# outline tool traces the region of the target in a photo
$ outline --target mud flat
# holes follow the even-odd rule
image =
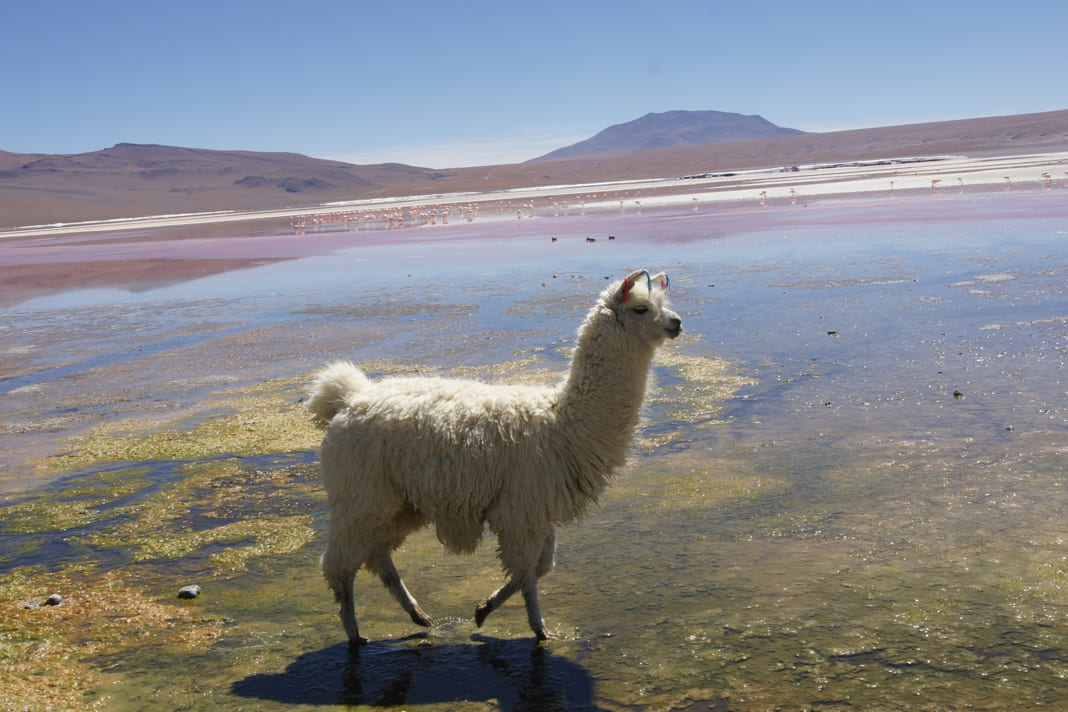
[[[1066,189],[1059,180],[985,184],[949,172],[914,176],[919,185],[855,191],[802,192],[803,183],[747,184],[736,199],[658,200],[650,193],[585,200],[494,195],[471,218],[420,209],[400,227],[381,212],[354,226],[323,220],[294,235],[292,216],[6,236],[0,248],[5,266],[157,261],[159,270],[87,284],[52,280],[8,290],[0,333],[0,422],[4,422],[0,511],[0,696],[26,707],[300,709],[336,704],[428,709],[604,708],[761,710],[774,708],[1023,709],[1057,704],[1068,669],[1068,553],[1062,507],[1068,442]],[[356,579],[361,621],[375,644],[350,656],[317,566],[326,515],[316,480],[315,442],[298,403],[311,370],[332,358],[354,358],[376,375],[413,372],[544,382],[559,377],[581,316],[605,282],[640,266],[667,270],[686,332],[655,365],[656,382],[631,463],[588,519],[561,532],[556,570],[545,579],[542,608],[559,638],[541,646],[528,639],[522,605],[506,606],[481,631],[472,624],[473,606],[500,581],[491,545],[472,557],[446,557],[430,531],[412,538],[395,557],[414,593],[441,624],[418,632],[370,576]],[[177,262],[245,260],[213,275],[167,273]],[[189,583],[203,588],[195,601],[175,597]],[[62,605],[38,605],[57,592]]]

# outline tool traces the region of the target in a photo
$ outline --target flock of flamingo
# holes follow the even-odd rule
[[[485,213],[497,216],[509,216],[514,214],[517,220],[530,219],[539,216],[586,215],[587,202],[604,203],[618,199],[618,209],[621,216],[627,214],[628,206],[633,205],[632,214],[641,215],[640,190],[630,193],[594,193],[573,196],[567,199],[556,196],[545,199],[540,205],[532,198],[524,202],[505,200],[477,202],[458,202],[419,206],[371,208],[342,211],[329,211],[296,215],[291,218],[293,234],[304,235],[310,230],[314,232],[343,229],[348,231],[397,229],[416,226],[448,225],[451,219],[471,223]],[[1043,172],[1038,180],[1042,188],[1047,189],[1054,187],[1051,173]],[[931,194],[942,193],[942,179],[931,179]],[[763,189],[758,193],[760,206],[768,206],[768,191]],[[800,197],[792,186],[789,190],[789,202],[796,205]],[[1011,176],[1004,176],[1004,191],[1012,188]],[[692,197],[692,211],[698,211],[699,197]],[[964,193],[964,180],[958,176],[958,192]],[[895,180],[890,180],[890,195],[895,197]],[[1068,171],[1065,171],[1065,186],[1068,187]]]
[[[585,215],[587,202],[609,200],[609,192],[573,196],[567,199],[555,196],[538,203],[534,198],[524,201],[501,200],[477,202],[459,202],[419,206],[371,208],[342,211],[329,211],[295,215],[290,218],[294,234],[302,235],[310,231],[315,232],[341,229],[350,231],[399,229],[406,227],[424,227],[450,224],[450,219],[471,223],[484,214],[514,216],[518,220],[531,219],[540,215],[557,217],[574,214]],[[630,195],[624,194],[619,200],[619,213],[624,215]],[[637,214],[642,213],[640,200],[634,199]],[[694,211],[698,207],[694,198]]]

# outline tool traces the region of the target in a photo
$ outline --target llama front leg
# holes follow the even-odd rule
[[[537,580],[536,576],[530,576],[526,578],[522,591],[524,598],[529,625],[539,641],[549,640],[550,636],[547,631],[541,612],[538,597]]]
[[[538,539],[524,541],[519,545],[510,545],[505,537],[499,537],[501,559],[506,570],[513,572],[507,583],[496,591],[476,608],[475,621],[477,626],[481,626],[490,613],[498,608],[516,592],[522,591],[526,607],[529,625],[539,640],[545,640],[549,638],[540,610],[537,587],[537,579],[552,569],[555,544],[554,532],[550,530],[545,537]]]
[[[551,529],[543,544],[533,576],[528,576],[522,589],[529,623],[538,640],[546,640],[551,637],[548,633],[542,617],[538,598],[537,581],[554,566],[555,540],[555,533]]]
[[[527,571],[514,575],[506,584],[496,591],[476,608],[475,617],[476,626],[481,627],[488,615],[499,607],[517,591],[522,591],[526,607],[528,622],[538,640],[546,640],[550,637],[547,632],[540,610],[537,587],[537,576],[533,568]]]
[[[536,567],[536,575],[539,579],[551,570],[554,565],[555,543],[555,530],[550,530],[543,543]]]

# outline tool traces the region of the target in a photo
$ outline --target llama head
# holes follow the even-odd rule
[[[678,314],[668,308],[666,291],[670,283],[668,276],[662,272],[652,276],[647,270],[638,270],[608,288],[602,296],[604,303],[613,313],[617,322],[628,333],[643,342],[656,345],[668,338],[676,338],[681,333],[681,319]]]

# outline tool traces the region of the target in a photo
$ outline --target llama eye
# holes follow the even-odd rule
[[[648,307],[642,306],[637,306],[632,309],[633,313],[641,315],[648,312]]]

